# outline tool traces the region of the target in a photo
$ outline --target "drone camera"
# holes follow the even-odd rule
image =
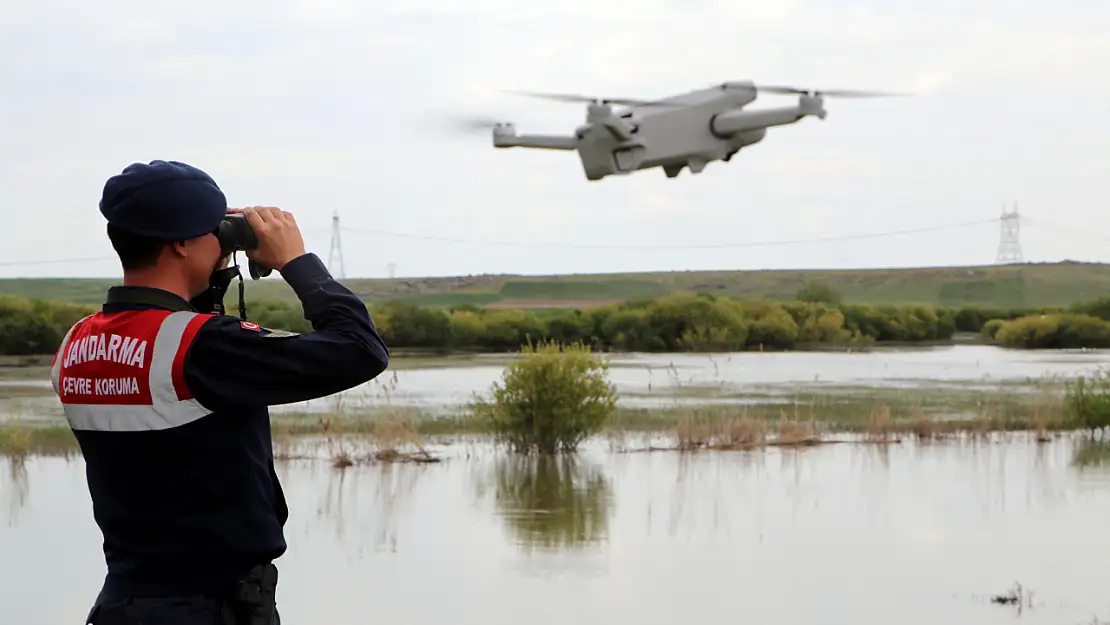
[[[639,167],[645,156],[646,152],[644,145],[633,145],[621,147],[613,151],[613,157],[617,170],[621,172],[630,172],[635,170]]]

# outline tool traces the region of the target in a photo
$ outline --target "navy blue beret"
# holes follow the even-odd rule
[[[214,231],[226,214],[227,204],[225,196],[212,178],[200,169],[177,161],[153,160],[149,164],[133,163],[105,183],[99,209],[109,223],[130,233],[168,240],[176,240],[194,238]]]

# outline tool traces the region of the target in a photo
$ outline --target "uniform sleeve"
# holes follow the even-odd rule
[[[365,305],[359,297],[333,279],[317,255],[309,253],[289,262],[280,272],[301,301],[306,318],[315,330],[304,334],[267,333],[264,329],[231,316],[217,316],[207,321],[198,332],[184,359],[184,375],[189,389],[200,403],[213,410],[230,405],[255,404],[273,405],[297,402],[321,397],[354,387],[376,377],[387,369],[389,353]]]

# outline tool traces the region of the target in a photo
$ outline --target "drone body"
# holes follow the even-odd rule
[[[565,101],[588,101],[586,123],[578,127],[572,136],[517,134],[512,123],[493,124],[493,145],[497,148],[524,148],[577,151],[587,180],[591,181],[653,168],[661,168],[668,178],[675,178],[685,167],[693,174],[699,173],[712,161],[728,162],[740,150],[764,140],[768,128],[793,124],[809,116],[825,119],[823,95],[882,95],[862,92],[814,92],[785,87],[759,87],[748,81],[729,82],[653,101],[533,94]],[[798,105],[757,110],[745,109],[761,91],[798,95]],[[614,112],[612,104],[624,105],[626,110]]]

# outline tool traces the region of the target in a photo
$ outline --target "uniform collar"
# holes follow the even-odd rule
[[[103,311],[108,312],[140,308],[155,308],[176,311],[196,311],[195,307],[178,295],[168,291],[152,287],[136,286],[114,286],[109,288]]]

